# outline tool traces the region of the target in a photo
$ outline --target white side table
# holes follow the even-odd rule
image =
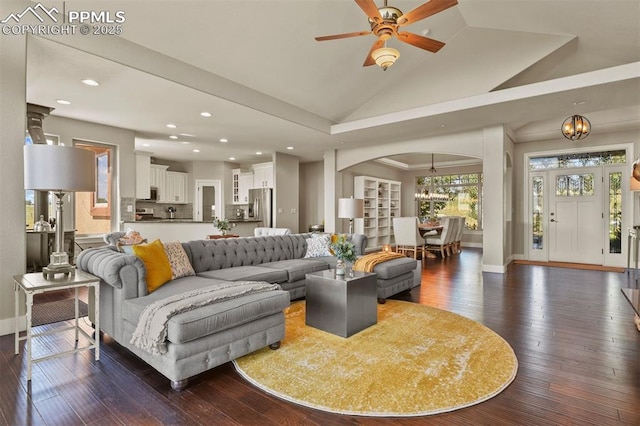
[[[19,341],[26,340],[27,362],[27,380],[31,381],[31,364],[94,348],[95,360],[99,361],[99,342],[100,338],[99,327],[99,278],[79,270],[73,275],[67,274],[58,274],[50,279],[45,279],[42,273],[31,273],[14,276],[15,316],[15,355],[19,354]],[[69,327],[61,327],[40,333],[32,333],[32,317],[33,295],[50,291],[64,289],[74,289],[75,321],[74,325]],[[75,329],[75,345],[74,349],[33,359],[32,354],[32,338],[65,331]],[[94,287],[94,338],[79,327],[78,291],[80,287]],[[21,337],[18,324],[19,312],[19,294],[22,290],[26,296],[26,335]],[[85,336],[90,343],[86,346],[78,347],[79,334]]]

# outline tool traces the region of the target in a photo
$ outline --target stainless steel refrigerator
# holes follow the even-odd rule
[[[249,219],[260,220],[261,222],[260,227],[273,227],[273,210],[272,189],[270,188],[249,189],[249,196],[248,215]]]

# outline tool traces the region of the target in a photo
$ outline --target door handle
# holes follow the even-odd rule
[[[559,222],[554,219],[550,219],[550,222]]]

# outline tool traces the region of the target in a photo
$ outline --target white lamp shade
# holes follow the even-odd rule
[[[344,198],[340,198],[338,201],[338,218],[360,218],[364,217],[364,199]]]
[[[96,178],[95,169],[96,160],[93,152],[85,149],[55,145],[34,144],[24,146],[24,177],[25,189],[44,191],[65,192],[91,192],[95,191]]]

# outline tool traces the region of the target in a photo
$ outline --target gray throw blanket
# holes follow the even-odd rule
[[[167,352],[165,340],[167,336],[168,322],[174,315],[194,309],[240,296],[268,291],[279,290],[280,286],[266,282],[252,281],[242,281],[240,282],[231,282],[215,285],[205,288],[179,294],[159,300],[147,306],[141,314],[136,328],[130,341],[131,344],[154,355],[159,355]]]

